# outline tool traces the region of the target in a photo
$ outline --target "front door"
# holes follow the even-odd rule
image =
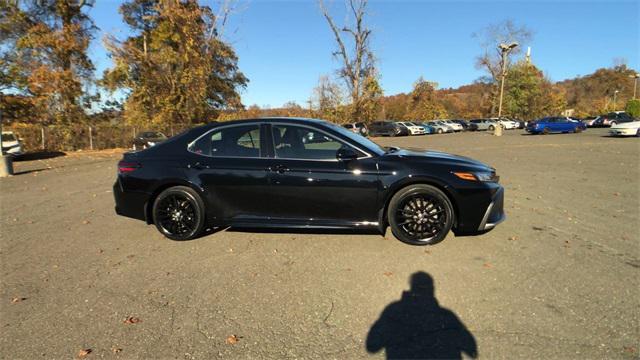
[[[378,177],[375,159],[356,149],[349,144],[323,131],[307,126],[275,123],[270,126],[273,140],[273,157],[269,166],[274,217],[285,219],[293,223],[299,222],[311,225],[346,225],[368,221],[373,222],[377,221],[377,212],[376,207],[378,188]],[[360,156],[356,159],[342,161],[337,159],[337,151],[345,147],[356,151]]]

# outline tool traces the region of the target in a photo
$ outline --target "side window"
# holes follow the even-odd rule
[[[233,126],[211,131],[194,143],[190,144],[189,151],[199,154],[215,157],[261,157],[260,144],[260,129],[259,125],[245,125],[243,126]]]
[[[273,125],[272,132],[276,158],[299,159],[322,160],[336,160],[338,150],[343,147],[349,147],[347,145],[325,134],[325,133],[308,128],[289,125]]]

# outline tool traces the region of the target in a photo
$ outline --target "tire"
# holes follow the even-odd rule
[[[609,126],[613,126],[617,124],[617,122],[615,121],[611,121],[613,122],[610,122]]]
[[[543,135],[548,135],[550,132],[550,130],[546,127],[545,127],[542,132]]]
[[[574,129],[574,133],[579,133],[583,131],[583,129],[579,127],[575,127]]]
[[[491,124],[488,128],[489,131],[494,131],[495,129],[496,128],[492,125]]]
[[[410,245],[433,245],[443,241],[453,226],[454,212],[451,202],[443,192],[432,186],[424,184],[418,184],[405,187],[396,193],[389,202],[387,213],[387,219],[393,234],[399,240]]]
[[[638,130],[637,128],[636,137],[640,137],[640,127]]]
[[[439,128],[436,130],[437,134],[442,134],[443,133],[443,129],[441,128]]]
[[[205,223],[205,207],[203,202],[199,195],[191,188],[184,186],[175,186],[165,190],[157,196],[153,204],[153,221],[158,231],[166,237],[173,240],[189,240],[198,236],[203,230]]]

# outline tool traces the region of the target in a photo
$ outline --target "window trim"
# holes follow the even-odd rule
[[[246,123],[222,125],[214,127],[187,144],[187,151],[196,155],[216,159],[229,159],[227,158],[236,159],[267,159],[268,157],[264,156],[266,151],[262,148],[264,140],[262,138],[263,128],[265,124],[264,122],[250,122]],[[191,146],[202,138],[212,133],[213,132],[228,128],[244,126],[255,126],[256,124],[261,135],[259,152],[260,156],[256,157],[252,156],[216,156],[199,153],[190,150]]]
[[[270,122],[269,125],[270,134],[271,146],[271,152],[273,156],[273,159],[286,160],[311,161],[334,162],[339,162],[338,158],[332,159],[316,159],[294,158],[289,158],[277,157],[275,149],[275,141],[273,137],[274,131],[274,126],[282,125],[287,126],[296,126],[305,128],[321,132],[333,139],[339,142],[357,150],[361,153],[366,155],[361,157],[356,158],[356,160],[371,158],[373,157],[370,153],[354,145],[349,142],[344,140],[329,132],[322,129],[304,124],[300,124],[283,122]]]

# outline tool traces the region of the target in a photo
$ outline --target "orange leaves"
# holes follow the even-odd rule
[[[233,345],[239,342],[239,341],[241,337],[236,336],[238,335],[233,335],[233,334],[226,338],[225,343],[229,345]]]
[[[123,323],[128,324],[136,324],[141,322],[142,320],[136,317],[129,317],[123,321]]]

